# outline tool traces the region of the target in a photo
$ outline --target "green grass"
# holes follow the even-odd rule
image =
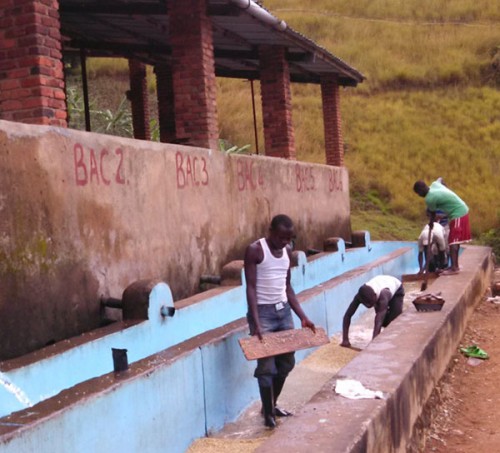
[[[368,79],[356,89],[342,90],[341,95],[344,137],[347,147],[345,161],[350,173],[351,193],[377,205],[376,211],[364,212],[358,203],[352,203],[352,221],[358,230],[360,220],[383,222],[383,226],[370,225],[373,231],[383,230],[394,238],[408,230],[413,234],[426,222],[424,202],[412,192],[413,181],[424,178],[428,183],[440,176],[470,205],[473,234],[477,236],[500,225],[500,185],[497,180],[500,169],[500,9],[497,2],[464,0],[451,1],[381,0],[354,2],[337,0],[268,0],[264,6],[295,29],[311,38],[364,73]],[[318,87],[293,85],[293,118],[298,159],[306,161],[325,162],[320,91]],[[220,120],[223,130],[227,119],[224,114],[226,103],[230,97],[234,109],[235,96],[225,91],[219,98]],[[242,127],[232,132],[232,141],[239,143],[253,143],[252,137]],[[415,223],[419,226],[413,230],[387,220],[392,215]],[[252,125],[251,118],[248,114],[239,118],[240,125]],[[246,109],[243,102],[238,109]]]
[[[430,183],[440,175],[470,206],[473,234],[477,235],[498,225],[500,218],[500,190],[498,182],[500,171],[500,91],[490,87],[452,87],[440,87],[434,90],[386,91],[367,96],[353,90],[343,91],[342,106],[344,141],[348,144],[344,162],[349,169],[351,190],[368,198],[378,198],[386,204],[385,212],[391,212],[413,221],[425,222],[424,202],[411,191],[415,180],[423,179]],[[319,89],[294,88],[294,110],[293,115],[298,160],[324,163],[323,127]],[[219,97],[221,130],[234,143],[254,145],[251,112],[251,102],[248,98],[232,96],[231,91],[223,90]],[[262,151],[262,137],[259,145]]]
[[[483,22],[488,23],[500,20],[500,8],[495,1],[487,0],[399,0],[359,0],[355,2],[348,0],[265,0],[265,6],[273,12],[282,17],[285,12],[294,10],[301,11],[303,15],[308,15],[312,12],[327,14],[347,18],[363,18],[369,20],[387,20],[430,22]]]
[[[418,224],[402,217],[392,214],[384,214],[380,212],[371,210],[364,211],[353,210],[351,217],[351,227],[353,231],[362,230],[366,230],[370,232],[370,236],[372,240],[400,240],[415,241],[418,237],[424,225]]]
[[[366,99],[356,95],[345,97],[343,106],[345,139],[349,146],[345,158],[346,164],[350,171],[351,191],[368,194],[370,190],[376,190],[385,201],[392,212],[413,220],[425,219],[423,201],[411,192],[414,180],[423,179],[430,183],[439,176],[470,205],[473,231],[475,235],[497,225],[500,219],[499,189],[498,176],[500,170],[500,91],[485,87],[484,88],[442,89],[426,92],[421,91],[400,93],[389,92]]]
[[[489,68],[500,44],[499,17],[496,22],[478,23],[429,22],[427,18],[410,22],[392,19],[387,15],[388,20],[374,19],[366,14],[346,17],[322,12],[328,4],[336,5],[336,1],[322,2],[317,0],[318,5],[308,9],[306,14],[304,8],[295,10],[288,6],[281,11],[278,6],[277,10],[291,27],[303,33],[362,72],[368,78],[357,91],[372,91],[378,89],[396,88],[416,86],[425,87],[454,83],[482,84],[495,76]],[[286,3],[273,1],[268,5]],[[399,1],[386,2],[399,5]],[[321,8],[320,3],[324,3],[325,7]],[[403,2],[408,5],[414,2]]]

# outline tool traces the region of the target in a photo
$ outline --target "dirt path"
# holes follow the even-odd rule
[[[475,344],[490,354],[490,359],[482,361],[469,359],[457,351],[453,359],[450,371],[443,379],[440,389],[442,403],[433,422],[425,444],[425,452],[447,453],[500,452],[500,305],[490,301],[485,297],[477,307],[469,323],[460,346],[466,347]],[[500,278],[500,269],[496,269],[496,278]]]

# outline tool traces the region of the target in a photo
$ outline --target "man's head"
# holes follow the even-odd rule
[[[365,284],[360,287],[356,296],[359,302],[366,306],[366,307],[370,308],[374,306],[377,300],[377,297],[373,289],[369,286]]]
[[[424,181],[420,180],[415,182],[413,188],[414,192],[418,194],[419,196],[424,197],[426,196],[429,190],[429,188]]]
[[[269,231],[270,232],[269,239],[274,248],[279,249],[283,248],[290,244],[290,243],[294,237],[294,228],[292,220],[288,216],[283,214],[279,214],[272,219]]]

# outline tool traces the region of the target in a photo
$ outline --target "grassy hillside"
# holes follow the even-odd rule
[[[264,0],[264,6],[291,26],[362,72],[368,78],[358,88],[342,90],[341,96],[347,168],[349,168],[354,229],[368,228],[374,238],[414,239],[425,220],[423,201],[411,192],[415,179],[433,180],[440,175],[470,206],[473,233],[476,237],[495,228],[500,231],[500,179],[500,2],[488,0],[362,0],[355,2],[344,0]],[[324,162],[323,127],[319,86],[293,85],[293,117],[298,158],[305,161]],[[250,143],[255,153],[251,105],[250,84],[246,81],[218,79],[218,103],[221,137],[240,146]],[[100,77],[99,83],[90,83],[98,104],[102,96],[102,87],[106,87],[107,109],[113,102],[116,108],[126,88],[126,62],[90,61],[91,76]],[[259,146],[262,153],[263,139],[258,84],[255,84],[259,130]],[[124,85],[122,89],[115,81],[121,75]],[[106,83],[103,74],[112,78],[113,83]],[[113,92],[115,97],[111,104],[109,97]]]
[[[411,192],[415,179],[432,180],[440,176],[470,205],[473,232],[475,236],[500,225],[500,185],[498,176],[500,167],[500,4],[487,0],[433,1],[409,0],[375,0],[356,2],[340,0],[265,0],[264,5],[296,30],[306,35],[362,72],[368,79],[357,88],[343,90],[341,94],[346,160],[350,173],[354,226],[358,228],[375,215],[380,228],[372,226],[383,237],[412,237],[425,220],[423,201]],[[298,155],[301,160],[324,162],[321,101],[318,87],[293,85],[294,117]],[[254,143],[248,127],[251,122],[250,113],[244,111],[250,103],[245,82],[221,81],[220,100],[221,130],[234,143]],[[245,95],[240,98],[233,95],[238,89]]]

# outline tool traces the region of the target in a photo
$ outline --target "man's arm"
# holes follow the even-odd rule
[[[301,321],[302,328],[309,328],[315,332],[315,326],[313,322],[306,316],[299,303],[296,296],[294,291],[291,285],[291,272],[289,267],[287,272],[286,281],[286,290],[287,300],[293,310]],[[287,247],[287,252],[291,261],[292,260],[291,251],[289,247]]]
[[[246,295],[249,312],[254,322],[255,328],[253,335],[257,335],[260,340],[262,340],[262,335],[259,316],[257,308],[256,281],[257,270],[256,266],[259,261],[259,254],[256,244],[250,244],[246,250],[244,260],[244,268],[246,284]]]
[[[419,273],[423,273],[424,267],[423,259],[425,251],[424,240],[428,235],[428,231],[425,226],[419,235],[418,242],[418,255]]]
[[[436,220],[436,212],[434,211],[429,210],[429,229],[432,231],[434,224],[434,223]]]
[[[353,316],[359,306],[359,303],[356,298],[351,302],[344,315],[343,320],[343,339],[340,345],[344,347],[350,347],[351,345],[349,341],[349,330],[352,316]]]
[[[391,300],[392,296],[388,289],[383,289],[380,294],[379,298],[375,305],[376,316],[375,317],[373,336],[372,338],[374,338],[380,333],[384,319],[387,313],[389,301]]]
[[[419,250],[418,255],[419,273],[423,273],[424,266],[423,265],[423,258],[424,252],[420,251]]]

